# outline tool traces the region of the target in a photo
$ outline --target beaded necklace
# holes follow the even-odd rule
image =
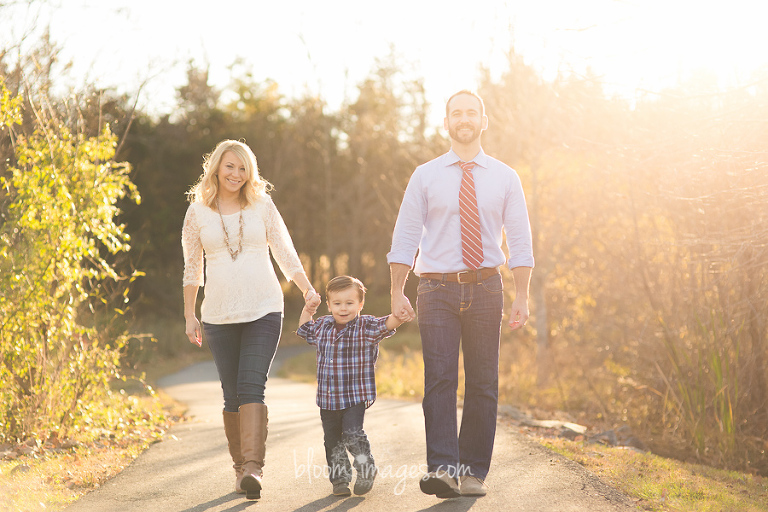
[[[219,199],[217,195],[216,200],[216,204],[224,234],[225,241],[229,254],[234,262],[242,249],[243,232],[244,222],[242,212],[242,204],[240,208],[239,223],[238,246],[236,250],[233,250],[230,246],[229,235],[226,227],[223,218],[219,204]]]

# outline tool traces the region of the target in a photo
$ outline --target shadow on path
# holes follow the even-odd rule
[[[206,512],[210,510],[222,510],[220,505],[225,505],[233,501],[237,500],[237,505],[231,508],[223,509],[229,511],[244,510],[249,504],[249,502],[242,503],[242,495],[238,495],[234,493],[229,493],[229,494],[213,499],[190,508],[185,509],[179,512]]]
[[[195,364],[162,380],[160,386],[168,395],[187,404],[189,419],[174,426],[160,443],[155,443],[116,477],[66,508],[66,512],[369,512],[417,511],[422,512],[496,512],[501,510],[523,512],[630,512],[639,510],[627,497],[606,485],[582,467],[501,426],[497,429],[494,455],[487,481],[490,489],[487,497],[479,498],[467,497],[443,500],[422,493],[419,488],[426,453],[423,414],[420,402],[380,399],[366,412],[365,429],[382,472],[372,491],[364,496],[337,497],[330,494],[330,483],[321,473],[325,466],[322,429],[315,397],[316,387],[271,376],[266,391],[269,408],[269,432],[262,499],[250,500],[233,492],[234,474],[223,429],[221,388],[213,362]],[[286,346],[278,349],[274,371],[286,357],[308,350],[302,346]]]

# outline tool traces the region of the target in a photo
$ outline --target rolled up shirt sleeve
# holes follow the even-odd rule
[[[422,190],[421,177],[418,168],[412,176],[407,186],[398,215],[393,234],[391,249],[387,256],[388,263],[398,263],[413,267],[416,255],[420,242],[426,217],[427,207],[427,202]]]
[[[529,217],[524,193],[521,182],[516,172],[514,178],[510,181],[508,195],[503,214],[504,228],[509,255],[507,263],[510,269],[518,267],[534,267],[534,259],[532,245],[532,236]]]

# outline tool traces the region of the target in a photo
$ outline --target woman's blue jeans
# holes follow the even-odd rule
[[[502,277],[497,274],[481,282],[465,284],[432,279],[419,279],[417,309],[423,352],[425,383],[423,405],[425,421],[428,471],[448,471],[450,476],[471,475],[485,480],[489,470],[495,435],[498,399],[498,368],[503,298]],[[457,435],[457,398],[459,353],[460,347],[464,358],[465,392],[460,431]]]
[[[214,359],[221,383],[224,401],[224,410],[228,412],[238,412],[240,405],[251,403],[264,403],[265,387],[271,365],[279,342],[282,325],[282,313],[274,312],[252,322],[229,324],[213,324],[203,323],[204,334]]]

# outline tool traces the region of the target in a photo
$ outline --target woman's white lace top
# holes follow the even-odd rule
[[[289,282],[297,274],[303,272],[303,268],[284,222],[271,198],[265,195],[257,202],[242,210],[244,221],[242,251],[233,262],[228,251],[219,213],[199,202],[192,203],[187,209],[182,232],[182,243],[184,254],[184,268],[183,285],[204,286],[204,297],[201,308],[201,321],[214,324],[249,322],[258,319],[271,312],[283,312],[283,293],[269,255],[270,249],[282,272]],[[235,249],[238,243],[239,223],[239,213],[222,216],[229,235],[231,248]],[[205,280],[203,279],[204,259],[205,263]]]

